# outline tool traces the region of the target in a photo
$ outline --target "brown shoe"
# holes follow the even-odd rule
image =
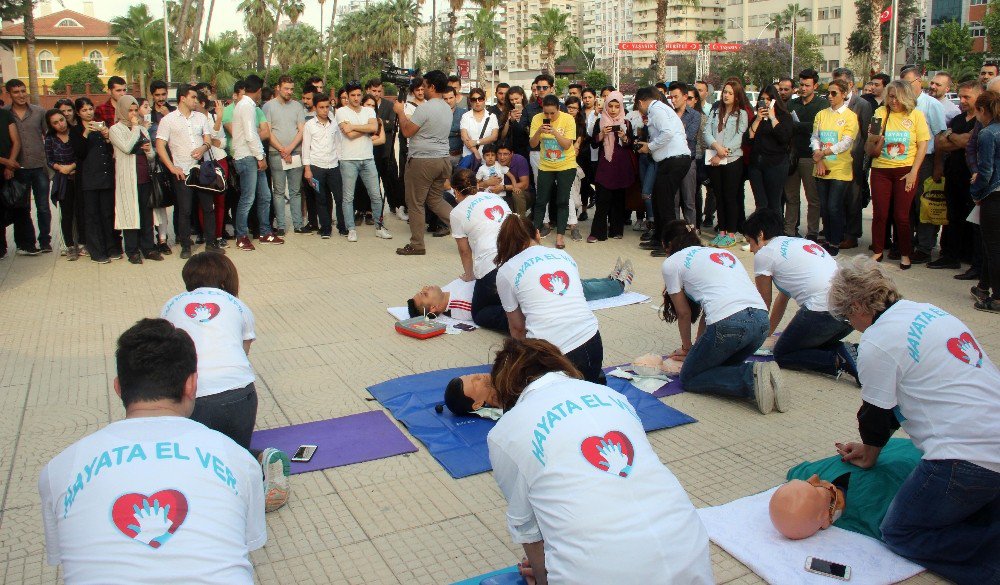
[[[408,244],[403,247],[396,250],[396,254],[404,256],[419,255],[426,255],[426,249],[417,249],[413,247],[409,244]]]
[[[840,243],[839,248],[840,250],[853,249],[858,247],[858,243],[857,240],[849,239],[845,239]]]
[[[242,236],[237,238],[237,242],[236,246],[238,250],[249,251],[256,250],[248,236]]]

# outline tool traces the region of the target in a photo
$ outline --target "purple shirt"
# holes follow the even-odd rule
[[[530,172],[528,161],[521,155],[517,154],[513,154],[509,166],[509,170],[512,175],[518,179],[529,176]],[[510,178],[505,176],[504,181],[504,185],[511,185]]]

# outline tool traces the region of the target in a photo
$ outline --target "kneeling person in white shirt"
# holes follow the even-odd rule
[[[707,533],[685,491],[650,445],[639,417],[624,396],[607,387],[582,381],[580,371],[553,345],[541,339],[508,340],[496,356],[491,375],[499,404],[506,412],[486,437],[494,476],[508,504],[506,519],[513,542],[523,545],[527,557],[521,564],[521,573],[538,583],[609,584],[680,583],[694,585],[714,583]]]
[[[196,348],[188,334],[162,319],[143,319],[120,336],[116,353],[117,373],[114,386],[125,407],[126,418],[74,443],[46,465],[39,479],[48,562],[62,566],[65,583],[185,583],[252,584],[254,580],[249,553],[265,545],[264,497],[260,466],[246,450],[224,435],[188,418],[194,409],[198,381]]]

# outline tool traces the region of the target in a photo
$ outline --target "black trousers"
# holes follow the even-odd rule
[[[107,258],[117,251],[118,243],[114,233],[115,197],[114,189],[102,189],[98,190],[86,190],[82,192],[84,202],[85,216],[86,246],[91,257],[97,259]]]
[[[74,246],[82,244],[85,236],[84,217],[84,200],[77,180],[69,178],[63,200],[59,202],[61,229],[63,240],[65,246]]]
[[[507,334],[509,333],[509,324],[498,293],[496,283],[497,270],[496,268],[476,281],[472,300],[472,311],[473,320],[479,327]]]
[[[202,233],[206,242],[214,242],[219,237],[215,232],[215,221],[214,194],[208,191],[187,186],[184,181],[174,178],[173,183],[177,201],[176,205],[177,231],[177,241],[184,247],[191,247],[192,224],[191,220],[194,209],[193,204],[196,196],[202,211],[205,225]],[[140,208],[144,207],[141,203]]]
[[[582,345],[564,355],[577,367],[583,375],[585,381],[600,384],[606,384],[606,378],[602,370],[603,354],[603,345],[601,336],[599,330],[595,335]],[[690,159],[687,164],[690,165]]]
[[[123,230],[125,248],[125,252],[130,255],[138,253],[147,253],[154,250],[153,225],[152,209],[149,205],[149,199],[152,188],[152,183],[138,184],[138,197],[140,224],[140,228]],[[205,231],[214,230],[214,222]]]
[[[625,203],[627,189],[610,189],[598,184],[596,194],[596,205],[590,235],[602,241],[609,237],[622,236],[624,231],[624,224],[627,213]]]
[[[979,287],[991,289],[993,300],[1000,300],[1000,191],[989,194],[980,204],[980,224],[983,246],[983,259]]]
[[[196,398],[194,410],[189,418],[225,435],[250,452],[256,458],[260,451],[250,450],[250,443],[255,424],[258,402],[254,382],[245,387],[234,389],[211,395]]]
[[[405,207],[403,193],[401,188],[398,184],[398,171],[396,162],[394,156],[388,156],[384,157],[376,157],[375,160],[377,172],[382,182],[383,191],[390,209],[394,210],[400,207]]]
[[[655,240],[663,243],[663,236],[666,225],[677,218],[677,206],[673,203],[684,178],[690,169],[691,158],[688,154],[682,156],[664,159],[657,164],[657,169],[652,196],[655,220]]]
[[[36,245],[36,240],[34,226],[31,219],[31,211],[30,207],[19,209],[10,209],[0,205],[0,256],[4,255],[8,250],[6,231],[7,226],[14,224],[14,241],[17,249],[28,250],[34,249]]]
[[[976,205],[969,196],[970,186],[967,180],[963,182],[960,177],[946,177],[945,186],[948,216],[948,224],[942,227],[940,244],[942,256],[956,260],[970,261],[974,253],[972,224],[968,223],[966,219]]]
[[[744,216],[743,199],[743,177],[744,171],[742,160],[738,160],[726,165],[708,166],[709,177],[717,200],[718,221],[717,226],[719,231],[734,232],[740,232]]]

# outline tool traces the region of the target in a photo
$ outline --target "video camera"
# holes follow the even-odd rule
[[[380,73],[381,80],[385,83],[391,83],[396,86],[398,95],[397,99],[404,102],[406,98],[406,93],[409,89],[410,84],[413,79],[420,76],[420,71],[417,69],[409,69],[396,66],[390,59],[384,59]]]

